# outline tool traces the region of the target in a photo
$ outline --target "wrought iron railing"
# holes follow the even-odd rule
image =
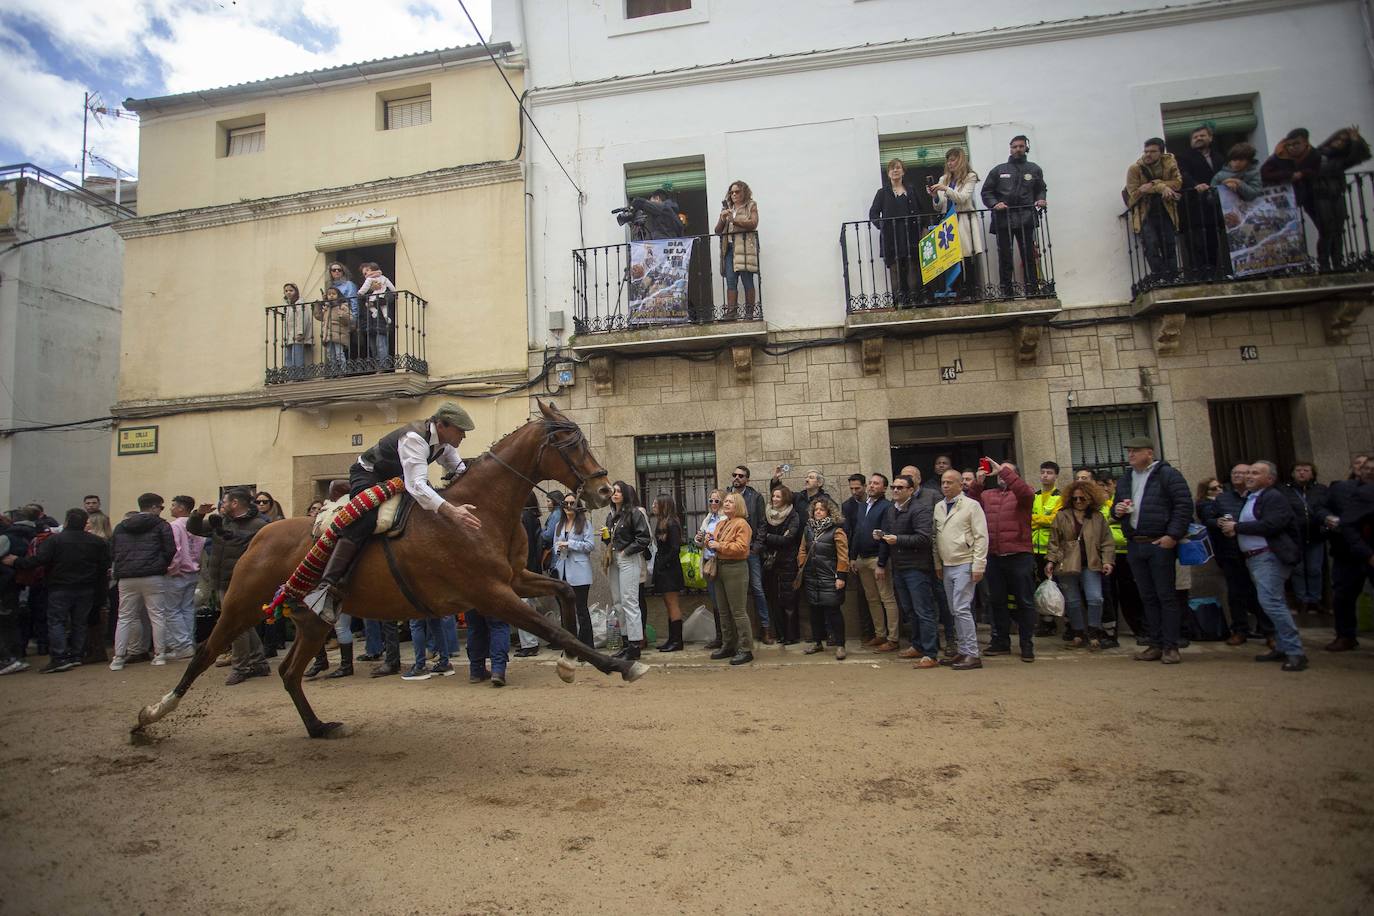
[[[932,213],[906,217],[851,221],[842,224],[840,240],[847,312],[927,307],[1029,298],[1053,298],[1055,294],[1054,267],[1048,213],[1043,209],[1032,207],[1011,207],[1000,210],[975,210],[960,212],[957,219],[961,255],[958,271],[949,270],[923,284],[918,248],[924,235],[946,218]]]
[[[87,203],[108,213],[112,220],[131,218],[136,215],[134,211],[96,193],[31,163],[20,163],[9,165],[0,165],[0,183],[15,180],[31,180],[80,198]]]
[[[428,373],[425,345],[425,300],[406,289],[376,297],[296,303],[266,307],[265,321],[266,385],[290,382],[392,372]]]
[[[1310,189],[1316,197],[1305,204],[1253,206],[1244,212],[1235,208],[1225,213],[1219,191],[1185,189],[1174,202],[1176,220],[1158,195],[1146,195],[1120,215],[1126,235],[1133,298],[1155,289],[1251,279],[1374,271],[1374,248],[1371,244],[1371,211],[1374,207],[1374,172],[1356,172],[1340,177],[1318,177]]]
[[[730,291],[722,258],[736,244],[758,247],[758,233],[691,236],[678,241],[691,241],[692,249],[683,278],[681,270],[665,273],[656,281],[654,263],[634,255],[632,242],[573,250],[573,290],[575,334],[581,334],[687,324],[760,320],[763,316],[762,279],[759,273],[737,275],[735,292]]]

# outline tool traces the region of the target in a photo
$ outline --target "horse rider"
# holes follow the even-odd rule
[[[476,425],[463,408],[452,402],[444,402],[429,419],[408,424],[383,436],[376,444],[360,455],[349,470],[349,498],[393,477],[402,477],[406,490],[420,506],[471,530],[479,529],[482,525],[471,504],[455,505],[446,501],[433,489],[428,479],[428,465],[437,461],[451,477],[460,475],[467,469],[456,448]],[[329,557],[317,588],[305,603],[330,622],[336,619],[343,596],[342,584],[360,547],[374,531],[379,509],[371,509],[341,531],[333,552]]]

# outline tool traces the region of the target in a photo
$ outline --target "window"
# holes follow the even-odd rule
[[[226,139],[225,156],[236,156],[262,152],[265,148],[265,122],[260,122],[252,125],[227,129],[225,133]]]
[[[384,129],[391,130],[427,124],[431,122],[431,97],[426,94],[421,96],[384,101]]]
[[[893,158],[901,158],[906,169],[908,180],[918,188],[926,185],[926,179],[938,180],[944,169],[944,157],[950,149],[957,147],[968,151],[967,135],[964,129],[950,131],[926,132],[879,137],[879,166],[881,183],[886,184],[886,163]]]
[[[684,542],[694,534],[707,513],[710,491],[717,486],[716,453],[713,433],[691,433],[674,435],[635,437],[636,466],[640,498],[646,512],[651,511],[654,499],[664,492],[673,498],[684,527]]]
[[[1164,459],[1157,422],[1153,405],[1131,405],[1076,408],[1068,409],[1068,421],[1073,469],[1090,468],[1096,471],[1109,470],[1118,479],[1126,469],[1125,442],[1134,437],[1145,436],[1156,442],[1155,458]]]
[[[667,13],[690,10],[692,6],[691,0],[625,0],[625,16],[626,20]]]
[[[1253,97],[1235,99],[1170,103],[1160,107],[1167,150],[1177,155],[1188,149],[1191,134],[1194,129],[1204,124],[1212,127],[1214,134],[1213,147],[1224,154],[1233,144],[1250,140],[1258,124]]]
[[[691,157],[682,159],[630,165],[625,166],[625,191],[627,203],[635,197],[646,197],[659,188],[667,189],[676,203],[680,214],[685,215],[685,234],[696,235],[709,233],[714,226],[713,220],[708,224],[717,211],[708,209],[708,198],[704,157]]]

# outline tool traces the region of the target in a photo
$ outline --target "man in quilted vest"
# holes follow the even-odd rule
[[[1008,607],[1008,595],[1012,596],[1017,606],[1017,621],[1021,660],[1032,663],[1035,657],[1033,639],[1036,618],[1033,599],[1035,573],[1032,550],[1031,513],[1035,493],[1019,476],[1015,464],[1000,463],[984,458],[990,469],[987,475],[980,472],[968,495],[981,503],[986,517],[989,540],[987,574],[993,617],[993,628],[989,645],[982,651],[985,656],[1010,654],[1010,613]],[[984,486],[989,475],[996,481],[995,486]]]

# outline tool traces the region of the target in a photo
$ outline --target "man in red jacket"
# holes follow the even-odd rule
[[[1036,623],[1033,598],[1035,567],[1032,549],[1031,518],[1035,492],[1018,476],[1015,464],[997,462],[985,457],[982,463],[991,469],[985,473],[981,469],[967,496],[979,501],[986,515],[989,541],[986,578],[993,615],[992,633],[989,645],[982,651],[985,656],[1010,654],[1010,616],[1008,606],[1008,594],[1014,596],[1018,613],[1017,620],[1021,659],[1025,662],[1034,662],[1033,634]],[[996,486],[984,486],[988,474],[996,478]]]

